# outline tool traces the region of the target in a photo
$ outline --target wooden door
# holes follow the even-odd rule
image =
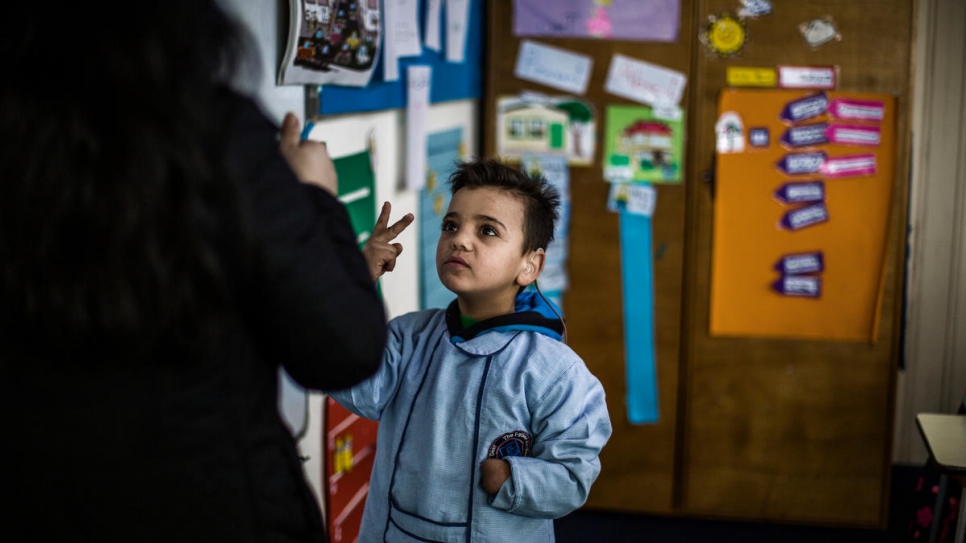
[[[685,375],[683,383],[681,510],[689,514],[743,519],[884,527],[887,517],[895,377],[899,353],[902,270],[907,183],[908,115],[910,100],[910,57],[913,23],[913,0],[810,0],[806,2],[774,2],[774,14],[747,21],[748,42],[739,56],[724,60],[696,49],[692,86],[691,188],[688,205],[688,234]],[[877,340],[875,344],[712,337],[708,334],[712,246],[713,199],[711,183],[700,182],[701,174],[713,172],[717,102],[729,66],[773,67],[781,64],[839,66],[839,91],[893,93],[897,96],[898,155],[893,194],[885,288]],[[798,25],[830,16],[842,38],[813,49],[803,39]],[[731,0],[703,0],[696,16],[695,32],[700,32],[710,17],[735,8]]]

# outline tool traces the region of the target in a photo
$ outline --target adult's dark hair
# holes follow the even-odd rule
[[[481,159],[472,161],[459,162],[449,178],[452,194],[463,188],[495,187],[508,191],[520,199],[524,206],[524,241],[523,254],[538,249],[546,249],[552,239],[560,201],[559,193],[542,174],[534,172],[529,174],[494,159]]]
[[[224,114],[217,106],[220,94],[250,59],[241,31],[213,0],[170,0],[142,3],[123,13],[110,13],[111,4],[82,2],[17,3],[5,16],[0,61],[5,73],[0,96],[0,257],[0,326],[40,349],[74,352],[90,348],[149,349],[162,338],[190,344],[211,315],[224,309],[230,300],[224,261],[214,248],[245,239],[235,177],[223,160]]]

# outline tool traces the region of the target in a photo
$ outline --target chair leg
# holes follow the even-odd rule
[[[955,543],[964,543],[964,537],[966,537],[966,485],[962,489],[960,496],[960,504],[955,535]]]
[[[937,543],[939,533],[939,529],[942,522],[941,520],[945,497],[948,485],[948,475],[942,474],[939,480],[939,487],[934,506],[933,515],[928,543]]]

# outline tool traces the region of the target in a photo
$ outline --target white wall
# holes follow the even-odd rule
[[[245,0],[218,0],[226,11],[235,16],[251,33],[257,45],[257,57],[261,70],[261,77],[256,81],[254,90],[261,104],[269,116],[280,122],[286,112],[291,111],[304,120],[305,99],[303,86],[277,86],[275,83],[281,58],[284,53],[284,41],[287,31],[287,22],[279,18],[287,14],[287,0],[269,2]]]
[[[966,392],[966,157],[966,34],[966,3],[962,0],[920,0],[918,13],[912,122],[913,138],[913,165],[909,217],[908,293],[905,370],[899,374],[893,459],[897,462],[921,464],[927,459],[927,453],[915,424],[915,415],[921,412],[954,413]]]

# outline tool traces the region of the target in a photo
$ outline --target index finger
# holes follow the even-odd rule
[[[391,204],[387,200],[383,205],[377,218],[371,237],[380,237],[383,232],[387,230],[387,227],[391,210]]]
[[[392,225],[387,230],[392,236],[386,239],[392,240],[404,231],[414,220],[414,216],[412,213],[408,213],[399,220]]]

